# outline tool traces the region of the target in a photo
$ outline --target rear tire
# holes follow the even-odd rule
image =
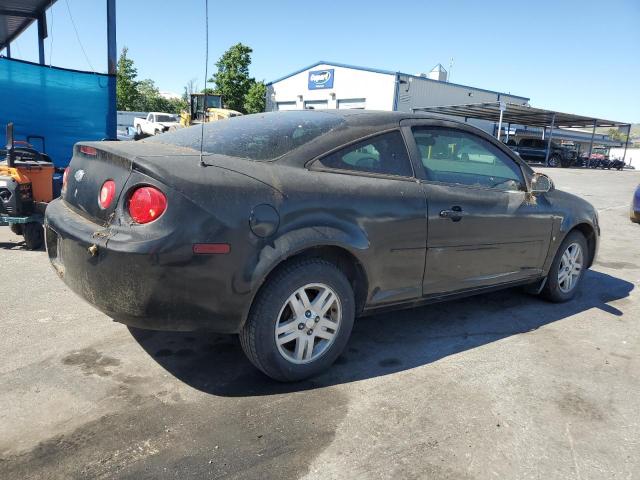
[[[19,235],[19,236],[23,235],[23,228],[22,224],[12,224],[10,225],[10,229],[15,235]]]
[[[44,235],[43,226],[36,222],[31,222],[24,225],[23,231],[23,235],[25,240],[25,245],[28,250],[36,250],[41,248],[43,243]]]
[[[255,299],[246,322],[240,333],[240,339],[243,350],[254,366],[273,379],[285,382],[302,380],[316,375],[329,368],[345,348],[353,326],[355,311],[355,304],[353,291],[347,277],[333,264],[317,257],[295,261],[280,269],[268,280]]]
[[[583,234],[577,230],[569,233],[558,249],[549,271],[546,283],[541,293],[544,298],[553,302],[564,302],[573,298],[577,291],[589,261],[589,255],[587,242]]]

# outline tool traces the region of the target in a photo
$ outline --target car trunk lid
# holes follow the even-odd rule
[[[62,196],[66,203],[88,219],[102,225],[111,223],[132,170],[136,167],[136,158],[140,155],[156,156],[175,155],[185,152],[177,152],[165,145],[152,145],[135,142],[113,142],[82,142],[75,145],[74,152],[70,165],[65,189]],[[115,187],[113,199],[107,208],[102,208],[98,201],[101,189],[107,180],[113,180]],[[157,180],[163,181],[161,177]]]

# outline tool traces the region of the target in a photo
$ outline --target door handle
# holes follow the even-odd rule
[[[443,218],[448,218],[455,222],[460,221],[465,214],[465,213],[460,206],[454,206],[449,210],[444,210],[440,211],[439,216]]]

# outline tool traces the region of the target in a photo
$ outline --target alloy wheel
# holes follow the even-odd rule
[[[298,289],[289,296],[280,310],[275,326],[275,340],[279,352],[287,361],[297,364],[303,364],[313,362],[323,355],[332,345],[337,336],[342,317],[342,313],[340,299],[334,290],[327,285],[320,283],[312,283]]]
[[[573,242],[567,247],[561,258],[558,269],[558,287],[562,292],[567,293],[571,291],[576,285],[583,267],[583,254],[581,246],[577,243]]]

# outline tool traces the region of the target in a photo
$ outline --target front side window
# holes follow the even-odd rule
[[[334,169],[346,170],[377,174],[407,176],[412,176],[412,171],[405,143],[399,131],[393,131],[356,143],[323,158],[319,161],[323,166]]]
[[[489,142],[477,136],[460,130],[441,128],[419,127],[412,130],[421,158],[427,179],[438,182],[493,188],[503,190],[527,190],[520,167],[510,158]]]

